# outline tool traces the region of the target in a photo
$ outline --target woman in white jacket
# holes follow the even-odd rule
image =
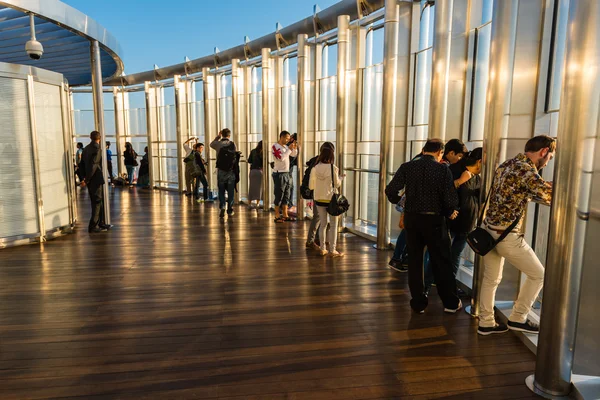
[[[316,164],[311,170],[309,184],[309,189],[314,191],[314,201],[320,220],[319,234],[321,243],[320,250],[321,255],[329,255],[333,257],[340,257],[344,255],[336,250],[336,246],[338,230],[338,217],[329,215],[327,211],[327,208],[334,194],[340,186],[343,178],[339,176],[339,170],[334,164],[335,155],[333,149],[327,147],[323,147]],[[326,237],[327,223],[329,219],[330,226],[329,232]],[[326,248],[326,242],[329,242],[329,252]]]

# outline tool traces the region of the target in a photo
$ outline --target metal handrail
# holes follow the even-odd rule
[[[346,167],[348,168],[344,168],[344,171],[361,172],[378,174],[381,172],[378,170],[368,169],[356,168],[350,167]]]

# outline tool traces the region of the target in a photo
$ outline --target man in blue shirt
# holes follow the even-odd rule
[[[112,161],[112,152],[110,149],[111,142],[106,140],[107,163],[108,175],[108,177],[112,183],[113,174]]]

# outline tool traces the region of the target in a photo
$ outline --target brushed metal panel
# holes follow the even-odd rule
[[[0,238],[24,235],[32,235],[38,232],[37,210],[33,164],[31,136],[31,129],[29,119],[29,105],[27,91],[27,81],[20,79],[15,79],[0,77],[0,126],[0,179],[0,232]]]
[[[581,278],[580,301],[578,313],[577,332],[575,344],[575,351],[573,365],[573,373],[583,375],[600,376],[600,371],[600,329],[600,319],[598,319],[598,282],[600,282],[600,269],[597,262],[600,258],[600,246],[597,245],[600,238],[600,220],[592,219],[588,222],[585,240],[585,247],[583,259],[583,270]],[[596,199],[600,198],[600,180],[597,174],[595,181]]]
[[[49,230],[61,227],[69,224],[69,203],[67,183],[67,179],[72,179],[67,173],[64,143],[62,139],[63,135],[62,114],[60,96],[60,87],[37,82],[34,82],[35,110],[40,166],[42,197],[44,204],[44,216],[45,228]]]

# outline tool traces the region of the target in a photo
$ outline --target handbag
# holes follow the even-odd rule
[[[350,205],[346,197],[340,194],[336,193],[337,191],[335,187],[334,172],[334,168],[332,163],[331,166],[331,170],[332,186],[334,190],[334,193],[328,206],[327,211],[330,215],[334,216],[338,216],[347,212],[350,206]]]
[[[491,187],[485,202],[481,210],[477,227],[467,235],[467,242],[472,250],[477,254],[481,256],[484,256],[494,249],[498,243],[505,239],[508,234],[516,227],[522,216],[520,213],[517,217],[505,231],[496,239],[485,229],[480,227],[483,222],[483,216],[489,200],[492,191]]]

